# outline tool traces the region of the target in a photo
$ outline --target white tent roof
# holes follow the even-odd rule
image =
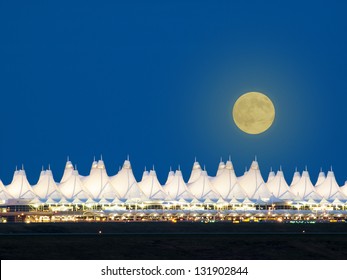
[[[341,188],[340,186],[340,191],[345,195],[347,196],[347,181],[345,181],[345,183]]]
[[[59,191],[53,177],[53,175],[51,170],[42,170],[40,174],[40,176],[38,182],[33,188],[34,193],[42,200],[46,200],[51,197],[53,199],[59,201],[62,196],[62,195]]]
[[[271,180],[275,178],[275,172],[271,170],[273,169],[271,169],[268,176],[267,183],[271,181]]]
[[[217,204],[226,205],[229,203],[221,197],[220,197],[217,202]]]
[[[107,200],[106,198],[102,198],[97,202],[100,204],[111,204],[111,201]]]
[[[196,161],[195,161],[193,165],[192,171],[190,177],[188,181],[188,183],[191,183],[195,181],[199,178],[202,171],[200,164]]]
[[[121,170],[115,176],[111,177],[111,183],[119,195],[120,200],[142,200],[146,198],[145,196],[138,186],[138,185],[132,171],[131,165],[129,160],[125,160],[125,161]]]
[[[325,173],[322,171],[321,170],[318,176],[317,181],[315,185],[316,186],[317,186],[323,183],[326,178]]]
[[[9,194],[7,190],[3,184],[2,180],[0,180],[0,200],[5,201],[7,201],[9,199],[13,199],[13,197]]]
[[[183,179],[182,172],[179,170],[177,170],[174,175],[173,177],[168,184],[164,185],[163,190],[168,194],[168,198],[172,200],[177,200],[177,201],[182,198],[186,200],[193,200],[194,196],[192,195],[188,189],[186,184]]]
[[[116,192],[111,184],[105,168],[104,162],[100,159],[95,166],[95,161],[93,164],[90,173],[90,175],[84,178],[82,182],[85,190],[90,196],[93,200],[96,200],[107,197],[116,196]]]
[[[244,204],[254,204],[254,202],[253,202],[247,197],[241,202]]]
[[[76,204],[81,204],[86,203],[84,202],[88,199],[84,200],[84,201],[76,197],[77,198],[73,199],[73,203]],[[66,202],[68,202],[67,199]]]
[[[62,183],[69,179],[69,178],[72,174],[74,170],[73,166],[71,161],[68,160],[66,163],[63,175],[61,180],[59,181]]]
[[[318,202],[314,200],[311,198],[304,203],[310,205],[318,204]]]
[[[270,204],[268,202],[263,200],[259,197],[255,202],[255,204],[259,205],[263,205]]]
[[[232,205],[237,204],[241,204],[241,202],[234,197],[233,197],[229,203],[230,204]],[[244,200],[243,198],[242,202]]]
[[[324,205],[329,204],[331,203],[324,198],[322,198],[319,203],[319,204]]]
[[[33,191],[27,179],[26,174],[24,170],[18,170],[20,171],[15,171],[12,181],[6,188],[9,194],[15,198],[16,199],[27,199],[32,200],[36,196]]]
[[[289,187],[284,177],[283,171],[279,170],[276,175],[273,179],[266,183],[266,185],[270,193],[277,198],[285,200],[293,199],[295,197],[294,196],[290,191]]]
[[[221,160],[219,164],[216,176],[217,176],[224,170],[226,166],[225,163]]]
[[[159,182],[155,171],[151,170],[148,176],[143,177],[142,181],[139,184],[139,186],[142,191],[146,196],[148,198],[151,200],[165,200],[165,199],[167,195]]]
[[[298,183],[301,177],[300,173],[297,171],[295,171],[293,177],[292,181],[290,185],[291,186],[292,186]]]
[[[270,204],[275,203],[280,203],[284,201],[280,198],[276,197],[273,195],[271,195],[271,196],[267,202],[268,204],[272,203]]]
[[[244,174],[236,178],[239,180],[245,176],[248,172],[248,170],[246,166],[245,169]]]
[[[263,199],[265,198],[269,198],[271,195],[265,184],[260,172],[258,163],[257,161],[253,161],[249,170],[246,174],[239,179],[239,182],[244,191],[245,191],[247,196],[252,199],[258,199],[259,197]]]
[[[41,200],[37,197],[33,198],[30,202],[30,204],[36,204],[36,205],[40,204],[44,204],[42,200]]]
[[[175,174],[174,171],[171,170],[171,167],[170,170],[171,171],[169,171],[167,179],[165,185],[169,184],[174,177]]]
[[[316,194],[315,189],[310,179],[309,173],[306,170],[302,172],[302,175],[299,181],[294,185],[290,187],[291,192],[295,195],[299,197],[304,200],[307,200],[311,198],[314,200],[321,200],[322,197],[317,193]]]
[[[206,171],[204,170],[205,171],[201,171],[200,175],[196,180],[191,183],[188,183],[188,188],[189,190],[193,195],[195,197],[199,200],[205,200],[208,198],[214,200],[218,200],[220,196],[217,192],[214,191],[214,187],[210,181]]]
[[[141,181],[142,181],[147,177],[149,176],[149,172],[146,170],[144,170]]]
[[[45,204],[58,204],[59,202],[59,200],[55,200],[51,197],[49,197],[45,200]]]
[[[116,199],[115,197],[112,201],[112,204],[122,204],[123,203],[120,199],[116,197]]]
[[[334,200],[335,198],[339,199],[346,200],[347,198],[341,191],[340,188],[337,183],[333,171],[329,171],[325,180],[320,184],[319,184],[316,188],[317,193],[328,200]]]
[[[194,197],[192,201],[189,203],[194,204],[201,204],[201,201]]]
[[[76,198],[78,196],[80,196],[86,200],[87,200],[89,196],[85,193],[83,185],[78,172],[77,170],[73,170],[72,175],[63,182],[58,185],[58,188],[63,195],[68,199],[72,200]]]
[[[342,202],[337,198],[336,197],[332,203],[334,205],[342,205],[345,203]]]
[[[219,173],[216,177],[212,178],[211,177],[211,182],[215,190],[215,191],[219,193],[223,199],[229,200],[233,198],[234,197],[237,199],[244,199],[247,195],[238,182],[231,161],[227,161],[227,162],[224,168]]]
[[[98,202],[96,200],[90,197],[85,201],[85,204],[95,204]]]

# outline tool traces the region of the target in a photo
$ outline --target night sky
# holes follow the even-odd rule
[[[129,153],[136,178],[140,180],[144,167],[151,168],[153,164],[163,184],[171,165],[174,170],[180,164],[184,177],[188,178],[195,157],[214,177],[221,155],[225,161],[230,153],[237,175],[241,176],[256,154],[265,179],[271,166],[277,170],[281,164],[289,183],[296,165],[301,172],[307,166],[314,184],[321,166],[326,171],[332,166],[340,186],[347,180],[347,114],[346,109],[347,89],[347,2],[337,1],[158,1],[54,1],[0,1],[0,177],[6,185],[10,183],[15,167],[24,164],[30,183],[35,184],[43,164],[46,169],[50,163],[56,180],[60,180],[68,155],[81,174],[88,175],[94,155],[98,159],[102,153],[109,175],[114,175]],[[232,107],[238,96],[249,91],[263,92],[272,99],[276,109],[276,118],[272,127],[261,135],[248,135],[238,129],[232,119]]]

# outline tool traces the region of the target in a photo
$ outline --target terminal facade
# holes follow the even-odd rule
[[[0,181],[0,219],[1,223],[12,222],[24,222],[28,223],[39,222],[148,221],[189,221],[204,222],[227,221],[236,223],[243,222],[344,222],[347,216],[347,185],[340,187],[337,183],[332,169],[326,174],[321,171],[315,184],[311,180],[307,169],[300,173],[296,171],[289,186],[281,169],[275,174],[272,170],[265,182],[262,177],[257,160],[253,161],[249,170],[237,178],[230,158],[226,163],[220,161],[216,176],[210,177],[195,160],[188,183],[184,181],[181,170],[170,171],[164,185],[160,183],[154,170],[144,171],[141,181],[137,182],[128,158],[115,176],[108,176],[103,160],[93,161],[89,176],[81,176],[68,159],[61,182],[55,182],[51,169],[42,170],[37,185],[30,185],[23,169],[15,171],[12,182],[6,186]]]

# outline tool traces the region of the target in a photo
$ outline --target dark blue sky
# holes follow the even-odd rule
[[[347,179],[346,111],[347,91],[347,20],[345,14],[347,3],[342,1],[239,1],[116,1],[5,1],[0,1],[0,177],[6,185],[10,182],[16,165],[24,164],[31,184],[36,183],[42,165],[51,165],[56,180],[60,180],[67,156],[77,165],[81,174],[88,174],[93,157],[102,154],[109,174],[113,175],[129,153],[136,177],[140,179],[144,166],[150,167],[154,164],[161,181],[165,179],[170,166],[180,165],[186,179],[189,175],[195,156],[214,176],[220,157],[231,155],[238,176],[249,165],[256,154],[265,178],[271,166],[276,170],[281,163],[287,178],[291,177],[296,166],[301,170],[307,165],[314,183],[321,166],[326,171],[332,164],[340,185]],[[268,95],[273,101],[276,108],[276,121],[269,131],[259,135],[246,135],[237,129],[231,118],[232,106],[238,96],[249,91],[259,91]]]

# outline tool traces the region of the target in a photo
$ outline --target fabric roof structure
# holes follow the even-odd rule
[[[272,204],[275,203],[279,203],[283,202],[283,200],[279,198],[274,196],[275,195],[271,195],[271,196],[268,201],[268,203]]]
[[[290,189],[293,194],[303,200],[313,199],[314,200],[320,200],[323,198],[317,193],[316,193],[315,189],[310,179],[309,172],[306,170],[302,172],[302,175],[300,179],[296,184],[291,186]]]
[[[335,198],[332,203],[332,205],[344,205],[344,202],[341,201],[337,198]]]
[[[88,199],[89,195],[85,192],[82,181],[81,182],[81,177],[78,172],[78,170],[73,170],[73,171],[67,179],[58,185],[58,188],[62,194],[63,194],[66,199],[71,200],[77,199],[80,200],[85,201]]]
[[[36,196],[31,187],[27,179],[24,169],[20,169],[22,170],[15,171],[14,174],[12,181],[6,188],[9,194],[15,199],[31,200],[35,198]]]
[[[111,184],[108,176],[106,170],[103,160],[99,160],[98,162],[94,161],[92,165],[91,170],[89,176],[87,176],[82,180],[85,190],[90,196],[94,201],[104,198],[108,197],[117,196],[116,192]]]
[[[230,200],[234,198],[243,200],[246,196],[246,194],[238,182],[237,177],[236,177],[232,163],[229,159],[222,169],[218,171],[220,172],[217,172],[217,176],[211,179],[211,182],[213,186],[215,191],[220,194],[221,197],[225,200]]]
[[[321,170],[319,173],[316,184],[315,183],[315,187],[316,187],[324,182],[326,178],[325,173]]]
[[[341,188],[340,186],[340,190],[346,197],[347,195],[347,181],[345,181],[345,183]]]
[[[200,165],[199,162],[195,161],[197,160],[195,159],[191,173],[190,177],[188,181],[188,184],[193,182],[197,180],[200,177],[202,170]]]
[[[289,200],[294,199],[294,195],[291,193],[288,185],[284,177],[283,171],[279,170],[276,175],[273,179],[266,183],[266,185],[269,191],[274,197],[284,200]]]
[[[276,175],[275,174],[275,173],[272,169],[272,167],[269,173],[268,178],[266,182],[268,183],[269,182],[273,179],[274,179]]]
[[[253,161],[249,170],[246,174],[239,179],[239,182],[246,194],[250,199],[254,199],[257,200],[258,198],[265,199],[270,198],[271,194],[267,188],[265,184],[259,169],[259,166],[257,161]]]
[[[219,164],[216,176],[217,176],[225,169],[226,165],[222,160],[222,158]]]
[[[168,185],[174,177],[175,174],[174,171],[171,170],[171,167],[170,170],[168,174],[167,181],[166,179],[165,185]]]
[[[291,186],[295,185],[296,184],[300,181],[301,177],[300,173],[296,170],[295,170],[292,181],[290,185]]]
[[[324,198],[323,197],[319,203],[322,205],[327,205],[331,204],[329,201]]]
[[[203,205],[216,203],[220,205],[232,201],[262,201],[268,204],[269,200],[278,203],[290,201],[297,202],[302,205],[310,203],[315,204],[324,199],[328,201],[340,201],[344,203],[347,201],[347,183],[340,188],[332,171],[328,172],[326,177],[321,170],[317,182],[322,182],[314,188],[307,170],[303,171],[302,176],[295,170],[291,187],[288,186],[281,169],[275,174],[271,169],[267,183],[263,180],[257,160],[253,161],[249,170],[245,172],[243,176],[237,177],[230,158],[226,163],[220,162],[215,177],[210,177],[197,161],[194,162],[191,174],[189,179],[190,183],[185,182],[180,169],[175,172],[170,171],[163,187],[159,181],[155,171],[144,171],[140,183],[136,182],[129,159],[125,160],[123,166],[116,175],[109,177],[104,164],[102,160],[93,162],[89,175],[83,177],[73,167],[71,161],[67,160],[61,182],[56,184],[50,169],[41,172],[38,182],[33,187],[29,184],[24,170],[15,170],[11,184],[4,186],[0,179],[0,201],[9,205],[24,205],[32,203],[39,204],[101,204],[154,203],[172,204],[170,203]]]
[[[235,205],[240,204],[242,203],[234,197],[229,201],[230,206],[231,205]],[[245,199],[241,200],[241,201],[245,201],[243,200]]]
[[[318,194],[319,194],[324,198],[328,200],[332,200],[336,199],[343,200],[347,200],[347,197],[341,192],[341,188],[338,185],[333,171],[328,171],[326,179],[322,183],[317,186],[316,185],[316,190]]]
[[[125,160],[122,169],[114,176],[110,178],[111,183],[115,188],[115,189],[119,196],[119,199],[124,200],[133,200],[137,201],[140,200],[144,200],[147,198],[146,197],[140,189],[134,176],[132,170],[131,165],[129,160]]]
[[[68,160],[66,163],[63,175],[60,181],[60,183],[62,183],[69,179],[69,178],[72,174],[74,170],[74,168],[71,161]]]
[[[1,179],[0,181],[0,200],[2,201],[6,201],[10,199],[13,199],[13,197],[9,194],[2,181]]]
[[[42,200],[47,200],[51,198],[56,201],[59,201],[62,197],[62,195],[58,189],[53,177],[52,171],[50,169],[48,170],[42,170],[40,174],[40,176],[38,182],[33,188],[34,193]]]
[[[207,172],[204,170],[200,172],[200,176],[193,181],[192,183],[188,183],[188,189],[193,195],[196,198],[200,201],[205,201],[203,200],[209,199],[217,201],[219,199],[220,195],[215,191],[213,186],[209,179]]]
[[[186,184],[183,179],[182,173],[180,170],[176,170],[176,171],[172,179],[163,187],[164,191],[168,194],[168,200],[174,200],[178,201],[181,199],[183,199],[187,201],[191,201],[195,198],[194,197],[190,192],[188,189]]]
[[[164,200],[167,196],[161,185],[158,180],[155,170],[151,170],[148,175],[142,178],[141,182],[137,183],[142,191],[149,200]]]
[[[143,173],[141,181],[142,181],[147,177],[149,176],[149,172],[145,169]]]

